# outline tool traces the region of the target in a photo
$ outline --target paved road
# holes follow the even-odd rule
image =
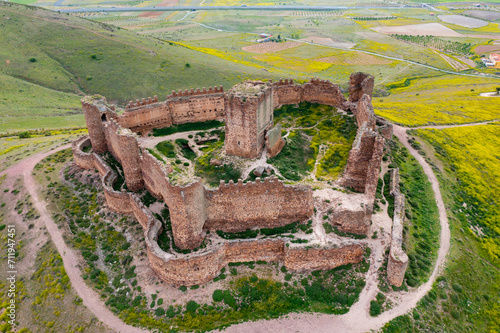
[[[128,12],[173,11],[184,11],[207,10],[257,10],[280,11],[295,11],[299,10],[312,11],[332,11],[354,9],[368,9],[372,8],[393,9],[399,9],[404,7],[402,6],[392,6],[388,7],[382,6],[354,6],[356,7],[346,6],[290,6],[285,5],[281,6],[203,6],[184,6],[162,7],[102,7],[84,8],[64,9],[56,10],[63,13],[86,12]]]

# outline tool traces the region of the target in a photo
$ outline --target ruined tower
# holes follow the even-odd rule
[[[107,143],[103,127],[103,122],[107,121],[108,115],[106,114],[107,106],[106,98],[99,95],[95,95],[91,96],[87,96],[81,100],[86,123],[94,153],[103,153],[108,150]]]
[[[225,140],[226,153],[229,155],[235,155],[247,158],[258,158],[262,152],[265,144],[265,138],[267,131],[271,129],[273,125],[273,96],[271,84],[260,81],[247,81],[233,87],[229,92],[227,102],[225,120],[226,135]]]

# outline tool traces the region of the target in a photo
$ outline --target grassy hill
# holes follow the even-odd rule
[[[79,95],[98,93],[103,95],[113,102],[123,103],[127,100],[156,95],[164,97],[174,89],[182,89],[223,85],[226,89],[242,79],[237,76],[244,72],[253,77],[270,77],[268,73],[260,69],[246,66],[192,50],[181,46],[138,35],[132,32],[91,21],[34,7],[0,2],[0,46],[0,83],[3,88],[0,100],[0,115],[10,115],[0,123],[0,132],[21,129],[65,127],[85,124],[79,110]]]

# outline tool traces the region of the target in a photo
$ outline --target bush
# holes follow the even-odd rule
[[[381,308],[380,304],[376,301],[372,300],[370,303],[370,315],[373,316],[378,316],[381,312]]]
[[[223,299],[223,294],[222,290],[216,289],[213,293],[212,297],[215,302],[221,302]]]
[[[27,132],[22,132],[17,136],[20,138],[30,138],[32,137],[30,133],[26,131]]]
[[[159,317],[159,316],[163,316],[165,314],[165,310],[163,308],[159,307],[157,309],[156,307],[155,314],[155,315]]]
[[[32,63],[33,63],[37,61],[38,60],[34,57],[33,57],[28,60]]]
[[[190,165],[189,162],[184,162],[183,165],[185,166],[189,166]]]
[[[186,305],[186,310],[189,312],[193,313],[199,308],[199,304],[192,300],[190,300]]]
[[[186,286],[182,286],[178,289],[181,290],[183,292],[187,291],[187,287]]]

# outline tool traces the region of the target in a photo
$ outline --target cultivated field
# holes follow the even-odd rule
[[[441,21],[465,27],[472,28],[478,28],[486,26],[489,24],[488,22],[478,19],[468,17],[460,15],[438,15],[438,17]]]
[[[400,26],[380,27],[372,28],[372,30],[386,34],[394,34],[417,35],[429,35],[433,36],[454,37],[464,37],[459,33],[458,33],[453,30],[442,25],[438,23],[423,23],[425,24],[409,25]]]
[[[495,11],[474,10],[473,10],[467,10],[462,13],[462,14],[475,17],[481,19],[489,20],[491,21],[500,20],[500,13]]]
[[[297,47],[302,45],[304,43],[287,41],[288,42],[279,42],[281,43],[273,42],[268,42],[260,43],[249,46],[242,47],[242,50],[253,53],[258,53],[263,54],[268,53],[272,53],[288,49]]]

